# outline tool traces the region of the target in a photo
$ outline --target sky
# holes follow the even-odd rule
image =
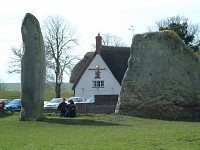
[[[140,34],[148,31],[148,27],[152,27],[156,25],[155,22],[160,20],[179,15],[189,19],[192,24],[200,24],[199,10],[200,0],[134,0],[61,0],[11,0],[2,0],[0,6],[0,79],[0,83],[20,83],[20,74],[11,74],[7,73],[9,66],[9,62],[12,56],[11,48],[14,47],[18,48],[22,45],[21,27],[22,21],[26,13],[31,13],[37,18],[41,27],[47,16],[58,15],[64,17],[76,30],[79,36],[79,45],[73,51],[83,57],[85,53],[92,50],[92,46],[95,42],[95,37],[98,33],[102,34],[106,34],[108,33],[120,37],[127,46],[131,46],[132,38],[133,34]],[[64,76],[63,78],[64,82],[68,82],[70,77]],[[135,30],[128,30],[133,29]]]

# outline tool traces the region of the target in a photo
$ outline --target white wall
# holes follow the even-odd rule
[[[87,98],[91,97],[95,95],[111,95],[115,94],[115,95],[120,93],[121,86],[112,74],[110,70],[103,60],[99,54],[97,54],[94,59],[88,67],[83,75],[79,81],[75,89],[75,96],[78,96]],[[95,80],[103,80],[104,82],[104,88],[92,88],[92,81],[94,81]],[[88,70],[91,69],[95,69],[97,64],[98,65],[101,67],[98,69],[104,69],[105,67],[105,70],[100,70],[101,74],[101,78],[95,79],[95,70]]]

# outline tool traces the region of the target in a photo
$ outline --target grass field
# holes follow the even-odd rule
[[[16,98],[20,98],[21,92],[19,91],[0,91],[0,98],[5,99],[9,99],[11,100]],[[55,97],[55,91],[46,91],[45,94],[44,100],[50,100]],[[73,96],[73,94],[68,92],[69,91],[65,91],[61,92],[61,97],[65,97],[68,98],[72,96]]]
[[[2,84],[5,88],[6,91],[21,91],[21,83],[2,83]],[[61,88],[62,91],[71,91],[72,87],[72,84],[68,83],[62,83]],[[56,88],[54,88],[54,83],[46,83],[46,90],[51,91],[52,91]]]
[[[0,113],[0,138],[1,144],[0,149],[3,150],[62,150],[66,149],[77,150],[200,150],[200,122],[169,121],[167,121],[152,119],[147,119],[128,116],[116,115],[95,114],[81,115],[75,118],[61,118],[55,115],[47,116],[41,121],[37,121],[33,122],[29,121],[25,122],[23,121],[19,121],[19,113]]]

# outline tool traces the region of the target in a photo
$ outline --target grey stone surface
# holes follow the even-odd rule
[[[21,63],[21,95],[22,105],[21,116],[21,120],[37,120],[43,117],[43,103],[44,99],[45,79],[46,68],[45,61],[45,50],[43,38],[40,27],[39,23],[36,17],[29,13],[27,13],[24,18],[21,29],[22,36],[23,42],[23,55]]]
[[[128,64],[128,68],[122,82],[122,87],[115,112],[118,114],[123,114],[144,117],[166,119],[193,119],[200,118],[200,59],[192,50],[188,49],[175,32],[170,31],[147,33],[134,35],[132,42],[130,58]]]

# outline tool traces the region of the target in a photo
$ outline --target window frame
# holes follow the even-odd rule
[[[92,83],[92,88],[104,88],[105,86],[104,80],[93,80]]]

